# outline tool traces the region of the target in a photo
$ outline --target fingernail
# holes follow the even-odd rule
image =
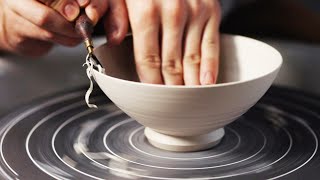
[[[78,4],[82,7],[86,5],[87,5],[88,1],[89,0],[78,0]]]
[[[74,4],[67,4],[64,9],[64,12],[69,21],[72,21],[73,20],[78,16],[79,12],[80,11],[78,6]]]
[[[203,77],[202,80],[201,84],[203,85],[207,85],[214,84],[215,79],[214,78],[212,73],[210,72],[206,72]]]

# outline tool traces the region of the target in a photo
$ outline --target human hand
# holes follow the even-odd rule
[[[7,0],[0,0],[0,49],[11,52],[31,56],[39,56],[48,52],[54,43],[58,43],[67,46],[73,46],[81,42],[80,37],[74,32],[73,24],[63,17],[58,12],[35,0],[21,0],[17,1]]]
[[[82,8],[85,9],[85,12],[94,25],[96,25],[99,19],[104,15],[104,24],[108,41],[108,44],[117,44],[121,42],[124,38],[127,32],[128,28],[128,17],[125,2],[124,0],[37,0],[42,2],[48,6],[53,8],[68,20],[73,22],[79,14],[79,8],[77,4]],[[71,3],[75,8],[67,8]]]
[[[105,13],[108,8],[112,8],[114,9],[110,14],[109,12],[105,23],[108,28],[112,22],[122,28],[114,28],[118,33],[108,33],[112,42],[120,42],[124,37],[126,33],[128,25],[127,15],[124,0],[21,0],[17,1],[7,0],[0,0],[0,50],[7,51],[24,55],[35,56],[39,56],[48,52],[54,43],[56,43],[67,46],[74,46],[81,42],[81,38],[75,31],[73,22],[79,14],[81,7],[85,9],[86,13],[95,25],[98,21]],[[127,17],[120,21],[114,19],[117,15]]]
[[[178,0],[173,1],[171,0],[126,0],[129,17],[133,35],[134,47],[137,70],[139,77],[142,82],[159,84],[178,85],[205,85],[215,83],[217,79],[219,59],[219,38],[220,8],[218,0],[186,0],[182,1]]]

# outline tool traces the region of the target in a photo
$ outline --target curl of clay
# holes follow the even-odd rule
[[[88,53],[85,63],[84,62],[83,66],[87,66],[86,71],[87,76],[90,82],[90,85],[85,95],[85,99],[86,103],[89,108],[98,108],[95,104],[91,104],[90,101],[90,96],[93,91],[93,82],[92,78],[93,78],[92,72],[94,68],[97,68],[99,72],[104,72],[104,69],[93,59],[92,54]]]

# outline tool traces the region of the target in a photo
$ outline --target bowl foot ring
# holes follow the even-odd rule
[[[206,134],[201,135],[184,137],[178,136],[172,136],[163,134],[156,131],[150,128],[145,128],[144,132],[150,144],[158,148],[165,150],[179,152],[184,152],[199,151],[208,149],[213,147],[219,144],[225,133],[224,128],[222,128],[218,129]]]

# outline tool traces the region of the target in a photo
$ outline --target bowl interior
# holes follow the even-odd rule
[[[268,45],[259,41],[252,39],[240,36],[226,35],[222,35],[221,38],[220,66],[219,71],[218,84],[242,81],[246,81],[264,76],[276,70],[281,66],[282,60],[281,55],[275,49]],[[128,36],[121,45],[111,47],[105,44],[96,49],[95,53],[100,62],[105,69],[106,75],[116,78],[132,81],[139,82],[139,79],[135,69],[132,37]]]

